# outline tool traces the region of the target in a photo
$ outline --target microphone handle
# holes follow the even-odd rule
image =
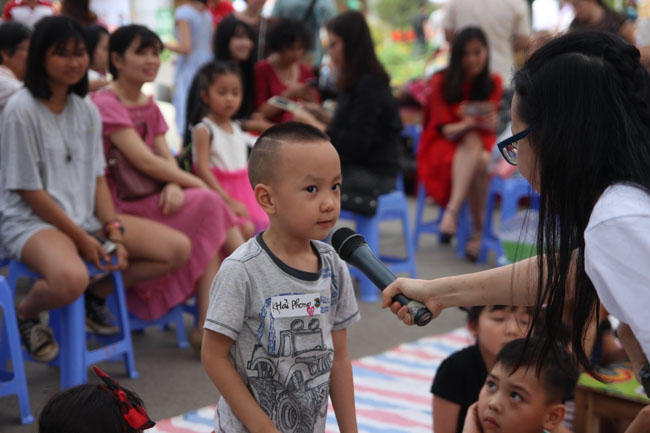
[[[382,291],[397,278],[376,256],[367,244],[358,247],[350,256],[348,262],[362,271],[365,276]],[[426,306],[420,302],[412,300],[402,294],[398,294],[391,299],[403,305],[406,305],[412,318],[414,323],[419,326],[424,326],[430,322],[433,316]]]

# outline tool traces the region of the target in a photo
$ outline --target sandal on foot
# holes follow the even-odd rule
[[[29,355],[35,360],[41,362],[50,362],[59,354],[59,347],[54,337],[51,329],[36,319],[33,320],[27,319],[28,320],[18,319],[18,326],[21,339]]]

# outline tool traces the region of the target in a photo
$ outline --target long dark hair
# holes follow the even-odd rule
[[[494,83],[491,77],[489,69],[489,52],[487,39],[485,34],[479,27],[466,27],[455,36],[452,46],[449,64],[444,73],[443,98],[447,103],[452,104],[460,102],[463,98],[463,86],[465,74],[462,63],[466,47],[470,41],[477,40],[488,50],[488,55],[485,67],[474,79],[471,88],[469,98],[471,100],[487,100],[494,89]]]
[[[230,51],[229,45],[232,38],[239,32],[243,31],[253,43],[251,54],[247,60],[238,63],[241,74],[243,89],[243,95],[242,104],[234,118],[243,119],[249,117],[252,113],[254,109],[255,90],[254,73],[254,64],[255,34],[250,26],[233,15],[230,15],[220,23],[215,33],[213,42],[214,58],[218,61],[233,61]]]
[[[594,286],[585,271],[585,232],[593,207],[606,188],[615,183],[630,182],[650,192],[650,77],[640,62],[639,51],[616,35],[599,32],[582,32],[569,34],[551,41],[534,53],[513,79],[516,99],[516,113],[530,129],[529,141],[536,160],[535,173],[539,173],[540,203],[537,248],[537,254],[546,258],[538,264],[537,313],[546,302],[545,320],[548,339],[544,350],[552,350],[551,342],[562,333],[560,327],[567,298],[566,287],[573,285],[574,294],[570,313],[571,343],[577,360],[589,371],[593,371],[585,351],[583,340],[586,324],[597,315],[599,302]]]
[[[90,8],[90,0],[63,0],[61,6],[61,13],[70,16],[79,21],[83,25],[87,25],[95,23],[97,20],[97,16]]]
[[[89,54],[90,59],[90,63],[92,66],[94,53],[96,49],[103,34],[110,35],[107,29],[103,26],[99,24],[92,24],[85,27],[84,30],[86,38],[86,47]]]
[[[337,86],[344,91],[350,91],[363,75],[370,74],[381,83],[389,84],[390,78],[377,58],[369,28],[363,15],[356,11],[348,11],[337,16],[327,23],[327,30],[343,39],[344,56],[342,69],[339,73]]]
[[[69,40],[74,40],[85,48],[85,37],[83,29],[80,23],[72,18],[64,15],[44,17],[35,26],[31,39],[24,82],[25,86],[35,98],[47,100],[53,95],[47,81],[47,73],[45,67],[45,59],[47,52],[52,46],[63,47],[67,44]],[[80,81],[69,87],[68,92],[83,97],[88,93],[88,81],[87,74],[84,74]]]

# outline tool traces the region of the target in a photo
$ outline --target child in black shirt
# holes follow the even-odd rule
[[[476,338],[476,344],[453,354],[443,361],[438,369],[431,388],[433,399],[433,424],[435,433],[461,433],[467,410],[470,405],[477,401],[479,393],[499,351],[510,341],[525,336],[531,319],[531,309],[525,307],[490,306],[486,307],[471,307],[468,311],[468,320],[467,325],[470,331]]]

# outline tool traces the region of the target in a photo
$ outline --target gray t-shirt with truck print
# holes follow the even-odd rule
[[[320,271],[316,273],[302,271],[289,267],[271,252],[264,242],[261,234],[242,245],[224,261],[212,285],[205,329],[225,335],[234,340],[229,355],[237,371],[260,406],[269,416],[280,431],[300,433],[324,432],[327,414],[330,372],[334,354],[332,331],[346,328],[360,319],[354,292],[347,266],[336,254],[332,247],[320,241],[312,241],[312,247],[320,258]],[[215,431],[232,433],[247,431],[223,398],[219,401],[215,417]]]

